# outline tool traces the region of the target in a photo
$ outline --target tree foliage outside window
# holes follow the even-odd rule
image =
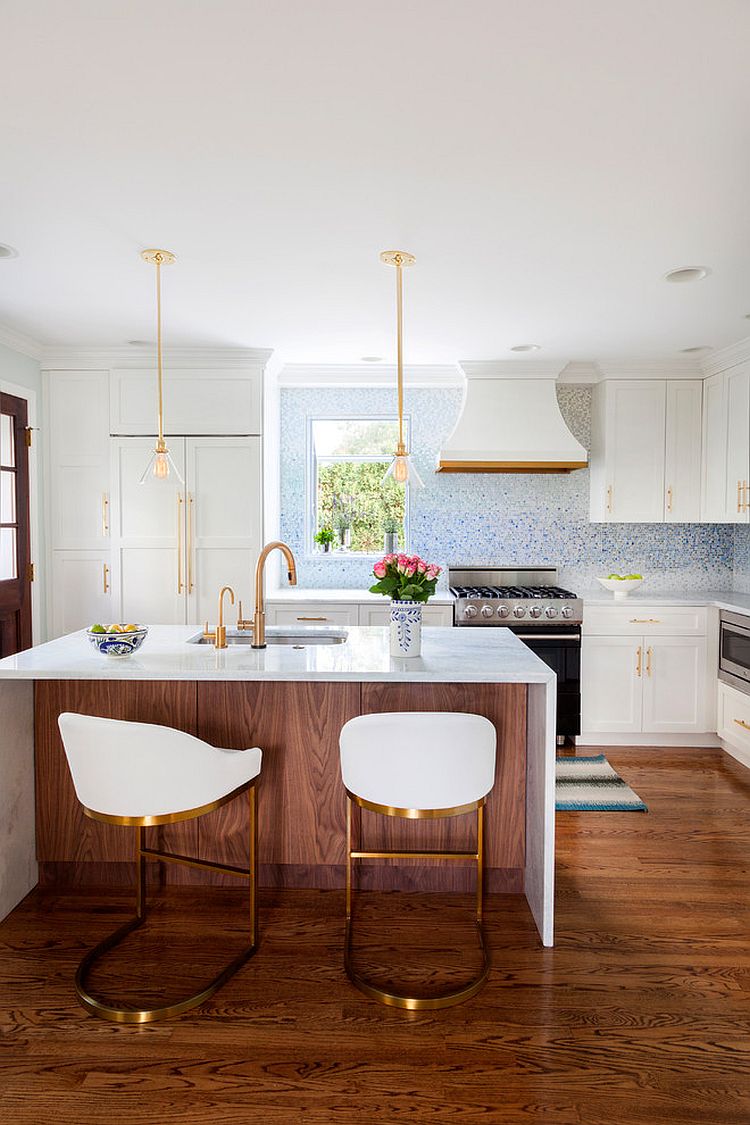
[[[400,547],[405,547],[406,489],[391,478],[383,480],[397,442],[397,423],[395,419],[319,419],[311,422],[312,456],[314,491],[314,520],[313,535],[323,527],[331,527],[336,534],[336,544],[340,547],[345,540],[347,551],[379,555],[383,551],[385,531],[397,526]]]

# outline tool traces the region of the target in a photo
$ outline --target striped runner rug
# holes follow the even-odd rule
[[[558,757],[556,761],[556,811],[630,811],[647,812],[647,806],[613,769],[604,754],[587,757]]]

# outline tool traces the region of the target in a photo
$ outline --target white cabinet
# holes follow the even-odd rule
[[[51,636],[60,636],[89,626],[95,623],[110,623],[113,619],[109,553],[67,550],[55,553],[53,558],[51,592]]]
[[[641,686],[642,664],[642,647],[640,637],[583,637],[581,659],[582,731],[587,732],[640,732],[642,719],[642,697]]]
[[[238,598],[250,593],[255,562],[261,546],[261,455],[260,438],[171,438],[169,449],[185,484],[175,479],[139,483],[154,443],[149,438],[119,438],[112,441],[113,586],[120,619],[137,622],[178,624],[215,619],[217,593],[223,584],[232,585]]]
[[[360,603],[359,612],[359,625],[381,626],[390,624],[390,608],[389,604],[381,605],[373,605],[369,603]],[[453,613],[452,606],[428,605],[423,606],[422,617],[422,622],[425,627],[452,626],[453,622]]]
[[[665,521],[674,523],[697,522],[700,517],[701,476],[701,462],[700,453],[702,410],[702,384],[700,380],[668,380],[666,386],[665,484]]]
[[[698,518],[700,509],[701,380],[606,380],[595,387],[592,426],[590,515],[593,522],[683,522]]]
[[[750,697],[731,686],[720,681],[718,685],[718,721],[717,728],[719,737],[731,747],[738,751],[741,759],[750,764]]]
[[[165,377],[165,419],[168,435],[260,435],[262,431],[262,367],[247,370],[185,369],[169,367]],[[156,422],[156,373],[154,369],[112,369],[110,377],[110,409],[109,432],[113,435],[154,435]]]
[[[665,637],[648,634],[643,637],[643,722],[642,729],[644,733],[697,733],[706,730],[705,710],[706,690],[706,639],[683,636]]]
[[[746,523],[750,520],[750,363],[740,363],[705,380],[703,398],[702,516],[703,521]]]
[[[705,607],[647,605],[636,603],[633,608],[616,605],[595,605],[585,609],[581,656],[582,742],[594,743],[601,735],[683,735],[705,733],[708,726],[708,672],[707,615]]]

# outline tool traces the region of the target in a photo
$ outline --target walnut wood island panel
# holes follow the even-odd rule
[[[155,627],[147,649],[124,661],[108,661],[88,648],[78,633],[12,658],[16,676],[0,660],[0,697],[8,679],[33,679],[36,846],[40,883],[47,885],[124,885],[133,880],[133,833],[88,819],[83,813],[74,792],[57,725],[58,714],[68,711],[174,726],[227,749],[263,748],[263,765],[259,787],[260,885],[332,889],[344,886],[345,796],[340,776],[338,740],[342,724],[358,714],[398,710],[463,711],[482,714],[494,723],[498,735],[495,785],[487,801],[485,839],[488,891],[525,893],[545,944],[552,941],[552,822],[549,805],[554,765],[554,675],[506,630],[470,631],[437,628],[426,632],[423,655],[418,660],[390,660],[386,629],[351,628],[343,645],[307,646],[300,652],[278,644],[260,653],[240,646],[221,653],[189,643],[196,630],[177,627]],[[240,800],[198,820],[160,828],[160,845],[237,865],[247,861],[248,836],[245,805]],[[362,827],[368,848],[472,848],[474,827],[472,816],[426,821],[400,821],[363,812]],[[371,889],[464,890],[472,886],[472,866],[402,859],[362,863],[359,885]],[[163,871],[154,865],[153,878],[197,883],[212,876],[171,865]]]

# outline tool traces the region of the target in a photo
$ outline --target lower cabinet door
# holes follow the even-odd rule
[[[643,732],[685,733],[702,732],[706,729],[706,642],[704,638],[646,636],[644,637],[643,672]]]
[[[641,732],[642,712],[643,656],[642,637],[586,636],[582,640],[581,663],[582,731],[609,733]]]
[[[292,607],[288,604],[282,605],[266,605],[267,625],[320,627],[333,626],[354,626],[358,624],[358,612],[356,604],[347,605],[326,603],[308,604],[298,604]]]
[[[379,605],[372,605],[364,603],[359,606],[359,624],[367,626],[382,626],[389,625],[391,610],[389,604]],[[451,606],[428,606],[423,606],[422,617],[422,622],[425,627],[451,627],[453,623],[453,611]]]

